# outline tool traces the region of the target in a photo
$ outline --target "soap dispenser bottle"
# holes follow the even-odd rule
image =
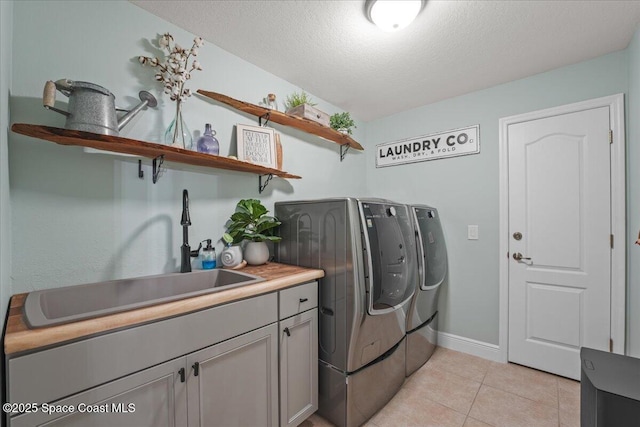
[[[202,254],[202,268],[206,270],[207,269],[212,269],[216,268],[216,255],[215,248],[211,244],[211,239],[206,239],[206,245],[203,249]]]

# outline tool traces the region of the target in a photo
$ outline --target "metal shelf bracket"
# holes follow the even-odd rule
[[[154,184],[158,181],[164,170],[161,167],[164,161],[164,155],[160,155],[160,156],[155,157],[152,162],[152,180]]]
[[[268,112],[263,115],[259,116],[259,126],[267,126],[268,123],[270,119],[270,112]],[[264,124],[262,123],[263,119],[265,120]]]
[[[342,162],[344,159],[347,153],[350,148],[350,145],[346,144],[342,145],[340,145],[340,161]]]
[[[268,174],[266,175],[259,175],[259,193],[261,194],[265,189],[273,177],[273,174]],[[263,185],[263,177],[265,177],[266,178]]]

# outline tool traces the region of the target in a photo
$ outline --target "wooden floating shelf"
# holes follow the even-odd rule
[[[155,159],[162,155],[166,161],[192,165],[251,173],[261,175],[272,175],[289,179],[298,179],[302,177],[276,169],[261,166],[252,163],[226,157],[207,154],[154,143],[140,141],[117,136],[106,135],[39,125],[16,123],[11,126],[12,132],[64,145],[90,147],[95,149],[134,155]]]
[[[197,90],[197,93],[204,96],[232,107],[243,112],[259,117],[269,114],[269,120],[282,125],[293,127],[343,146],[345,145],[358,150],[363,150],[362,146],[348,135],[343,134],[329,127],[308,119],[290,115],[279,111],[266,108],[235,99],[225,95],[213,92],[201,90]]]

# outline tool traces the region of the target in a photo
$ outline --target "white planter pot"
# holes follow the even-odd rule
[[[244,249],[244,258],[248,264],[253,265],[261,265],[267,262],[269,258],[269,250],[266,242],[248,242]]]
[[[236,245],[232,246],[229,246],[224,249],[221,254],[221,262],[224,267],[228,268],[232,268],[242,263],[243,259],[242,250],[240,246]]]

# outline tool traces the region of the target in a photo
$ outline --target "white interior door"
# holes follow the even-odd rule
[[[611,208],[609,122],[609,106],[511,124],[508,128],[509,244],[509,316],[508,357],[510,361],[568,377],[578,379],[580,372],[579,349],[583,346],[608,351],[610,336],[611,247]]]

